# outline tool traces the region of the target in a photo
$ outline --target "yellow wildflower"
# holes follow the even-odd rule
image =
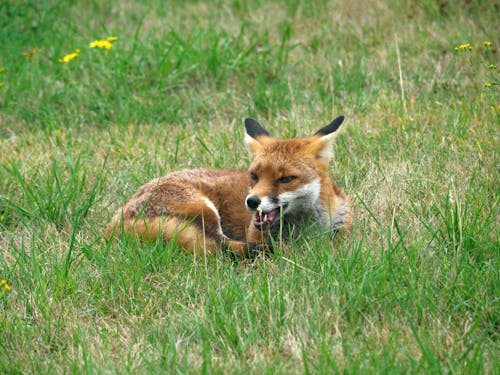
[[[490,70],[493,70],[497,68],[495,64],[490,64],[489,67]]]
[[[89,44],[90,48],[103,48],[108,50],[112,49],[112,43],[107,40],[95,40]]]
[[[492,45],[491,41],[485,40],[483,43],[485,47],[490,47]]]
[[[455,46],[455,51],[464,50],[472,50],[472,47],[470,43],[465,43],[460,45],[456,47]]]
[[[80,49],[76,49],[75,52],[72,53],[64,56],[62,59],[58,59],[59,62],[62,63],[68,63],[72,61],[74,59],[79,56],[80,53]]]
[[[489,88],[493,85],[490,83],[486,83],[483,85],[487,88]]]
[[[89,44],[90,48],[99,48],[108,49],[108,50],[112,49],[113,45],[112,43],[118,40],[118,37],[114,36],[111,36],[106,39],[102,39],[96,40],[92,42]]]
[[[0,285],[3,287],[4,291],[8,292],[9,290],[10,292],[11,288],[8,284],[7,281],[3,279],[3,280],[0,281]]]

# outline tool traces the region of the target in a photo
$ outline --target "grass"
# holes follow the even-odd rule
[[[0,292],[0,373],[249,373],[499,373],[500,290],[498,137],[499,109],[498,64],[498,6],[494,2],[374,1],[261,1],[39,2],[4,0],[0,5],[0,39],[4,41],[0,61],[0,224],[0,276],[9,286]],[[203,257],[186,254],[169,243],[141,244],[129,238],[108,243],[102,239],[103,228],[115,210],[146,181],[173,170],[202,166],[245,168],[249,164],[243,141],[243,118],[252,116],[279,138],[311,134],[339,114],[346,114],[347,123],[337,142],[331,173],[353,200],[356,222],[351,238],[334,243],[311,227],[269,259],[243,265],[226,257]],[[90,41],[117,35],[112,50],[89,49]],[[81,54],[67,64],[57,60],[79,48]],[[472,50],[454,48],[470,42]]]

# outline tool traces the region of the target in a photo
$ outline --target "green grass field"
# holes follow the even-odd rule
[[[230,1],[65,1],[3,0],[0,9],[0,280],[0,373],[268,373],[433,373],[471,374],[500,372],[499,115],[499,3],[494,1],[381,1],[234,0]],[[107,243],[101,234],[110,217],[139,186],[173,170],[202,166],[246,169],[249,161],[243,140],[243,118],[252,116],[277,137],[309,135],[342,113],[347,120],[337,141],[331,173],[352,199],[356,219],[352,236],[337,243],[311,228],[267,259],[243,263],[227,257],[192,256],[168,243],[142,244],[128,238]],[[90,43],[102,38],[113,48],[90,48]]]

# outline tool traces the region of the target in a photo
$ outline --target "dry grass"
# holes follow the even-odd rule
[[[234,2],[64,3],[31,4],[8,1],[0,6],[0,15],[9,21],[0,25],[6,51],[0,58],[0,150],[0,278],[8,280],[11,292],[0,294],[0,373],[96,372],[127,373],[185,372],[262,373],[340,372],[495,373],[499,367],[498,316],[499,223],[498,218],[498,73],[487,64],[498,64],[495,4],[476,2],[289,1]],[[270,259],[242,265],[225,258],[195,258],[168,244],[141,245],[129,239],[106,244],[101,233],[114,210],[144,182],[173,170],[202,166],[246,168],[248,161],[243,142],[242,118],[255,117],[278,138],[310,134],[342,112],[348,119],[336,146],[332,175],[354,200],[355,225],[352,237],[334,243],[311,228]],[[110,52],[86,49],[91,40],[112,35],[120,37]],[[57,59],[79,47],[83,53],[68,65],[61,65]],[[474,45],[471,51],[453,51],[465,41]],[[492,41],[489,50],[482,41]]]

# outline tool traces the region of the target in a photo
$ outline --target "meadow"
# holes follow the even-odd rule
[[[494,374],[500,372],[499,115],[500,111],[498,62],[500,5],[496,1],[326,0],[101,1],[5,0],[0,2],[0,282],[0,374],[106,373],[354,373]],[[353,200],[354,226],[351,237],[335,242],[312,226],[268,257],[249,261],[187,254],[170,243],[142,243],[128,238],[107,242],[102,233],[111,216],[140,185],[171,171],[202,166],[245,169],[249,162],[243,139],[243,118],[253,117],[278,138],[310,135],[342,113],[347,117],[335,146],[331,175]]]

